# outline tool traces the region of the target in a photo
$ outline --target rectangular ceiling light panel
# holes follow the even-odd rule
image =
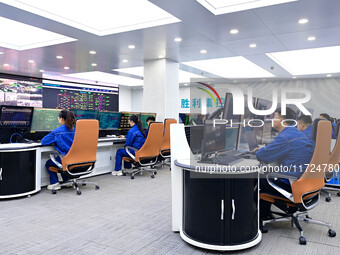
[[[340,72],[340,67],[339,63],[340,55],[340,46],[336,46],[332,47],[328,47],[309,49],[288,51],[282,52],[271,53],[265,54],[293,75],[301,75],[318,74],[335,73]]]
[[[50,1],[42,0],[0,0],[1,2],[44,17],[76,28],[82,30],[101,36],[140,29],[173,23],[181,21],[147,0],[86,0],[71,1],[67,0]]]
[[[22,23],[1,17],[0,18],[1,35],[0,40],[0,46],[3,47],[16,50],[24,50],[53,45],[74,41],[76,41],[76,39],[68,37],[52,32],[32,26]]]
[[[274,77],[274,75],[260,67],[252,62],[241,56],[236,57],[224,58],[217,59],[213,59],[196,61],[184,62],[183,64],[202,70],[225,78],[251,78],[270,77]]]
[[[296,0],[195,0],[198,2],[215,15],[226,14],[224,13],[229,13],[246,10],[262,7],[274,5],[291,2],[298,1]]]

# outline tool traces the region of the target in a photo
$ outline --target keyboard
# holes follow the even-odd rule
[[[211,159],[212,163],[216,164],[225,165],[230,165],[230,163],[236,163],[242,160],[243,153],[238,151],[229,151],[229,152],[221,154],[216,157]]]

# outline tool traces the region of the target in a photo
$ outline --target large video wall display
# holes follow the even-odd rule
[[[43,103],[43,98],[42,100],[43,92],[42,83],[38,81],[35,81],[27,77],[28,80],[24,80],[8,79],[0,77],[0,104],[3,105],[26,106],[38,107],[42,107]]]
[[[43,106],[45,108],[68,109],[94,110],[103,111],[118,111],[118,89],[103,89],[88,87],[81,87],[65,85],[61,85],[50,83],[43,83],[43,99],[44,97]]]

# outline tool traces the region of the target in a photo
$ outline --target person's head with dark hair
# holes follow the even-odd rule
[[[309,127],[312,123],[312,119],[309,115],[305,115],[303,114],[299,116],[297,120],[297,127],[299,131],[302,131]]]
[[[295,124],[296,113],[290,108],[288,107],[286,107],[286,114],[284,115],[282,114],[282,110],[283,109],[279,108],[275,111],[273,123],[273,128],[277,129],[280,132],[287,126]]]
[[[58,120],[61,125],[63,125],[65,124],[69,130],[72,130],[74,128],[76,121],[73,111],[63,110],[59,113],[59,117]]]
[[[331,119],[330,115],[329,115],[326,113],[321,113],[319,117],[321,119],[328,119],[326,120],[331,121]]]
[[[149,116],[146,120],[146,121],[148,125],[149,126],[151,122],[155,122],[155,117],[153,116]]]
[[[142,126],[142,122],[139,119],[137,115],[131,115],[129,121],[130,119],[130,126],[133,127],[135,125],[137,125],[138,128],[145,138],[146,136],[145,132]]]

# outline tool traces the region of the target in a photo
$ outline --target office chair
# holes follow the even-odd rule
[[[159,161],[160,161],[162,166],[165,165],[166,165],[170,166],[170,170],[171,170],[171,166],[169,161],[171,156],[170,137],[170,125],[173,124],[177,124],[177,121],[174,119],[165,119],[164,122],[164,131],[161,148],[160,151],[160,156]]]
[[[99,187],[96,182],[88,182],[82,179],[78,179],[81,177],[89,174],[93,172],[96,159],[99,129],[99,124],[98,120],[90,119],[82,119],[76,121],[75,134],[74,139],[71,147],[69,151],[65,156],[58,154],[51,154],[50,157],[53,162],[59,167],[50,167],[50,171],[60,172],[67,175],[70,179],[66,182],[59,185],[62,186],[67,186],[71,185],[75,188],[78,195],[81,195],[81,191],[79,188],[79,184],[83,185],[90,184],[94,184],[97,191]],[[62,157],[62,165],[56,159],[57,156]],[[52,188],[52,193],[55,194],[58,192]]]
[[[160,151],[162,141],[164,126],[163,128],[163,123],[157,122],[152,122],[149,126],[149,130],[148,135],[144,144],[139,150],[135,148],[128,146],[125,147],[127,153],[129,154],[130,158],[126,157],[122,157],[124,161],[132,163],[135,167],[131,170],[123,170],[124,176],[127,173],[131,174],[131,179],[134,179],[135,174],[145,172],[143,171],[151,172],[151,178],[154,178],[157,172],[154,168],[155,164],[158,162],[158,158]],[[135,150],[135,155],[131,154],[130,150]]]
[[[326,186],[329,183],[334,176],[334,173],[339,171],[340,150],[340,141],[339,137],[340,131],[339,133],[340,126],[340,122],[338,122],[336,128],[336,132],[335,133],[338,138],[337,137],[336,143],[333,149],[328,162],[329,169],[326,173],[325,176],[325,180]],[[327,191],[338,191],[336,195],[340,196],[340,188],[325,186],[321,190],[322,192],[326,194],[326,196],[325,201],[330,202],[331,200],[331,194]]]
[[[324,184],[325,171],[326,165],[329,159],[329,155],[331,140],[331,124],[329,121],[321,120],[315,120],[313,124],[313,138],[316,138],[316,144],[314,153],[309,165],[306,170],[300,178],[290,176],[277,173],[269,173],[266,177],[269,184],[274,188],[276,192],[260,192],[260,199],[270,202],[284,212],[284,213],[271,211],[271,213],[281,216],[276,218],[268,220],[263,220],[261,228],[262,232],[265,233],[269,230],[265,226],[265,224],[282,221],[290,221],[296,226],[300,233],[299,243],[303,245],[307,243],[306,239],[303,235],[303,231],[299,222],[301,220],[310,223],[326,226],[329,228],[328,233],[330,237],[336,236],[336,232],[332,230],[330,224],[311,219],[308,215],[308,211],[316,207],[320,199],[320,191]],[[274,183],[274,178],[282,178],[289,179],[291,186],[291,191],[286,190],[281,188]],[[315,170],[321,168],[321,171]]]

